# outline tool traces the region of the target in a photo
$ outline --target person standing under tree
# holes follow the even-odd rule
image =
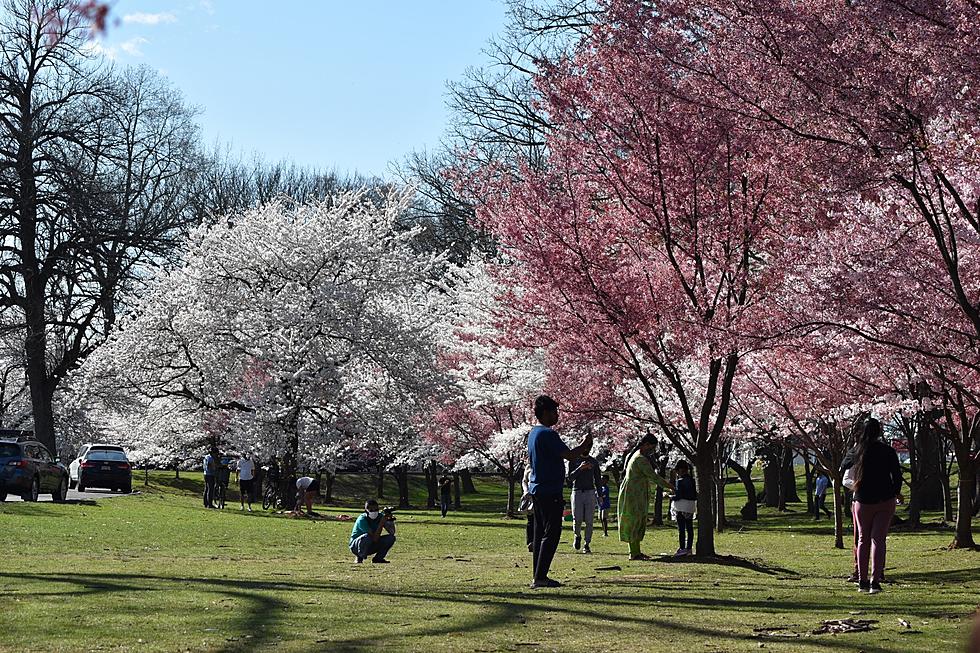
[[[589,455],[578,461],[569,463],[569,472],[568,477],[572,488],[571,497],[574,539],[573,546],[576,551],[581,549],[583,553],[590,554],[595,512],[598,503],[596,489],[601,483],[601,474],[598,461]],[[582,522],[585,522],[584,547],[582,540]]]
[[[209,508],[213,508],[217,482],[217,470],[219,462],[219,453],[216,446],[212,445],[208,453],[203,460],[204,479],[205,485],[203,501],[204,507]]]
[[[535,398],[534,412],[539,424],[531,429],[528,439],[528,451],[531,468],[529,488],[534,516],[534,535],[532,544],[533,564],[533,580],[530,588],[543,588],[558,587],[562,584],[548,577],[551,564],[560,541],[564,506],[563,492],[565,476],[565,460],[576,460],[589,454],[593,443],[592,435],[588,433],[582,443],[570,450],[553,428],[559,421],[559,404],[546,394]]]
[[[529,491],[531,468],[529,460],[524,460],[524,470],[522,478],[522,495],[519,507],[519,511],[524,512],[527,518],[526,531],[526,546],[529,552],[533,552],[534,532],[534,520],[532,496]]]
[[[618,502],[618,521],[620,540],[629,544],[629,560],[646,560],[650,558],[640,551],[640,544],[645,535],[650,496],[650,483],[653,482],[669,490],[673,490],[669,483],[654,471],[653,466],[648,457],[655,451],[657,440],[649,434],[642,438],[636,451],[631,455],[626,464],[624,477],[619,491]]]
[[[886,539],[896,508],[896,503],[901,502],[902,472],[896,451],[889,445],[881,441],[882,427],[878,419],[868,418],[855,446],[844,458],[841,469],[845,471],[853,467],[854,490],[854,505],[853,512],[858,535],[857,547],[859,591],[875,594],[882,591],[881,585],[886,559]]]
[[[249,453],[243,452],[237,463],[236,474],[240,492],[241,509],[245,511],[245,503],[248,502],[248,511],[252,512],[251,504],[253,499],[254,490],[255,468],[254,462],[251,458]]]
[[[599,505],[599,517],[603,527],[603,537],[608,537],[608,520],[609,510],[611,506],[609,484],[609,476],[603,474],[599,488],[597,490],[597,494]]]
[[[815,482],[814,497],[814,519],[819,521],[821,511],[828,517],[832,516],[825,504],[827,492],[830,482],[829,477],[821,471],[818,476]]]
[[[687,461],[681,460],[676,463],[675,472],[677,476],[675,484],[675,492],[672,497],[673,503],[672,507],[679,532],[679,547],[674,556],[682,556],[691,555],[694,544],[694,518],[697,507],[697,492],[695,480],[690,476],[691,466]]]
[[[443,475],[439,482],[440,492],[440,504],[442,517],[445,518],[451,505],[452,499],[452,481],[449,476]]]

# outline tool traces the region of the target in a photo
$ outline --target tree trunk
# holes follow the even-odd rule
[[[144,465],[144,486],[148,486],[149,484],[149,464]]]
[[[794,454],[792,447],[788,445],[784,445],[781,452],[780,463],[779,490],[778,509],[785,512],[788,503],[799,503],[800,499],[797,492],[796,483],[795,469],[793,464]]]
[[[835,548],[844,549],[843,536],[843,528],[844,498],[841,490],[842,484],[842,478],[834,478],[832,483],[833,487],[834,503],[834,522]]]
[[[454,472],[453,477],[454,506],[454,510],[461,510],[461,487],[460,476],[459,472]]]
[[[297,491],[296,487],[298,459],[298,434],[296,421],[292,420],[287,428],[287,445],[283,460],[280,478],[280,493],[283,503],[283,508],[287,510],[295,510]]]
[[[328,471],[326,473],[325,495],[324,502],[333,502],[333,493],[334,483],[337,475]]]
[[[464,469],[460,471],[462,483],[462,493],[468,494],[477,493],[473,480],[472,475],[469,469]]]
[[[398,506],[401,510],[411,508],[409,492],[409,479],[406,465],[401,465],[396,468],[395,475],[399,493],[399,499]]]
[[[746,503],[741,510],[741,515],[744,520],[749,521],[756,521],[758,518],[756,489],[753,481],[751,477],[751,469],[754,463],[753,459],[747,468],[741,466],[738,462],[733,459],[729,459],[728,465],[738,476],[745,488],[747,498]]]
[[[376,485],[376,489],[377,499],[384,499],[384,481],[385,469],[383,464],[378,464],[377,468]]]
[[[943,468],[943,473],[941,478],[941,482],[943,490],[943,495],[944,521],[948,523],[952,523],[954,519],[953,510],[952,492],[949,474],[945,472],[946,466],[944,463]]]
[[[516,491],[517,476],[512,467],[506,478],[508,485],[508,494],[506,512],[506,516],[509,518],[513,518],[516,513],[515,495]]]
[[[958,455],[959,471],[959,477],[955,537],[950,548],[975,548],[975,543],[972,532],[973,503],[975,490],[976,474],[976,466],[970,459],[968,449],[964,457]]]
[[[658,485],[656,489],[654,509],[653,525],[660,526],[664,526],[664,493],[663,488]]]
[[[813,514],[815,501],[814,494],[814,481],[813,477],[814,467],[810,462],[809,454],[804,455],[805,475],[805,488],[807,508],[808,514]]]
[[[726,506],[725,501],[726,469],[723,463],[720,467],[720,476],[715,484],[716,502],[716,528],[719,533],[724,531],[727,526]]]
[[[427,502],[426,507],[433,510],[437,505],[438,499],[438,474],[436,461],[432,460],[426,467]]]
[[[923,510],[935,511],[941,509],[944,505],[944,491],[943,478],[945,471],[945,462],[943,458],[943,451],[942,440],[935,426],[935,420],[925,415],[920,421],[919,431],[915,438],[914,446],[917,466],[918,486],[916,490],[919,507]]]
[[[697,476],[698,492],[697,506],[698,510],[696,551],[697,556],[715,556],[714,537],[715,523],[712,506],[714,499],[713,482],[714,468],[715,466],[710,453],[702,453],[694,462]]]

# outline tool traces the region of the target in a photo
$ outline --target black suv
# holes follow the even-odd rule
[[[54,501],[63,502],[67,496],[69,477],[67,469],[51,455],[44,445],[34,440],[0,440],[0,501],[4,501],[8,493],[20,495],[24,501],[37,501],[40,494],[51,494]]]

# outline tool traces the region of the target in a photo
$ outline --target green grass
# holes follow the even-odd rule
[[[951,533],[938,529],[896,533],[889,540],[889,577],[894,581],[881,596],[860,595],[843,580],[851,566],[849,552],[834,550],[830,521],[812,522],[801,505],[786,515],[763,511],[759,522],[735,527],[717,537],[718,551],[735,557],[729,561],[629,562],[615,534],[595,537],[592,557],[572,553],[568,527],[552,573],[568,585],[560,590],[528,590],[530,557],[523,548],[523,521],[502,518],[506,486],[487,480],[478,481],[479,495],[464,495],[466,509],[442,520],[436,512],[422,510],[399,513],[399,539],[388,566],[355,565],[346,549],[350,523],[299,520],[263,513],[242,514],[235,505],[223,512],[202,510],[198,496],[200,475],[155,473],[141,495],[83,504],[0,504],[0,541],[6,554],[0,577],[0,650],[281,651],[758,651],[837,651],[892,652],[961,650],[971,614],[980,600],[980,552],[944,550]],[[343,505],[320,509],[327,515],[358,514],[357,506],[374,486],[369,476],[341,476],[335,493]],[[874,632],[842,635],[811,635],[821,620],[849,617],[880,620]],[[673,528],[649,530],[643,547],[648,553],[671,552],[677,547]],[[760,637],[753,629],[778,626],[799,637]],[[737,486],[731,486],[727,512],[736,517],[742,501]],[[424,491],[414,483],[413,502],[424,506]],[[899,625],[899,618],[911,622],[913,633]]]

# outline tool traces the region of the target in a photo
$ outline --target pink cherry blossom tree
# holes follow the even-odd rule
[[[543,64],[538,80],[543,106],[554,127],[548,137],[548,160],[543,169],[485,167],[478,216],[497,237],[515,265],[500,269],[500,280],[516,289],[510,303],[523,314],[523,330],[550,346],[553,357],[570,361],[594,383],[627,388],[619,409],[659,430],[694,464],[700,481],[698,555],[714,554],[712,488],[717,447],[731,409],[733,384],[741,358],[786,326],[780,289],[798,269],[809,231],[822,221],[800,218],[798,197],[809,192],[809,178],[783,175],[784,158],[793,156],[777,134],[745,129],[733,115],[684,98],[702,92],[691,86],[702,83],[665,58],[652,55],[665,39],[680,47],[687,34],[665,28],[654,33],[634,30],[629,22],[613,22],[598,25],[578,46],[574,57]]]

